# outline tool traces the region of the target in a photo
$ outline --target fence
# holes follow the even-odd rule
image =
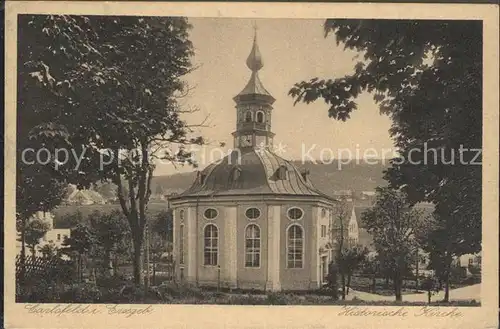
[[[72,266],[70,263],[62,261],[56,257],[50,258],[45,258],[29,256],[25,257],[24,267],[23,266],[21,256],[17,254],[15,263],[16,265],[16,277],[19,278],[22,273],[24,269],[24,279],[49,278],[53,278],[56,274],[58,277],[61,272],[67,275],[71,274],[69,270]]]

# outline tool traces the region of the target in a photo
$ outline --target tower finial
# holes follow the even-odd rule
[[[263,67],[263,63],[261,55],[258,47],[257,40],[257,25],[255,20],[253,23],[254,33],[254,37],[252,49],[247,59],[246,63],[250,70],[254,72],[258,71]]]

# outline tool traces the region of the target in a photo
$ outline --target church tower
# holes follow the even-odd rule
[[[255,29],[253,44],[251,51],[246,62],[247,66],[251,71],[251,75],[250,79],[245,87],[237,96],[233,98],[236,103],[237,117],[236,130],[233,134],[234,140],[234,147],[243,151],[258,148],[267,148],[271,146],[274,135],[271,130],[271,123],[272,105],[275,101],[274,97],[267,91],[260,80],[258,72],[264,65],[257,42],[257,34]]]

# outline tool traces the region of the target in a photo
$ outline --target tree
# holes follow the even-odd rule
[[[41,253],[43,258],[48,259],[52,258],[56,256],[58,252],[58,248],[52,243],[48,243],[39,248],[40,253]]]
[[[160,211],[157,215],[151,227],[152,231],[160,236],[165,246],[166,242],[173,242],[173,211],[169,208],[170,209]]]
[[[327,279],[328,288],[330,289],[332,296],[333,300],[338,300],[338,269],[337,265],[333,262],[329,263],[329,267]]]
[[[384,176],[392,187],[403,189],[411,202],[427,201],[435,203],[438,214],[442,208],[460,228],[468,227],[458,242],[472,254],[480,250],[481,234],[481,157],[479,151],[482,147],[482,24],[478,21],[352,20],[341,20],[328,19],[325,24],[325,37],[335,33],[338,44],[342,43],[346,49],[357,51],[363,58],[354,67],[353,73],[342,77],[321,80],[317,78],[295,84],[289,93],[297,102],[310,103],[322,98],[329,106],[328,115],[334,119],[346,121],[357,108],[356,98],[363,92],[369,92],[380,106],[380,112],[391,117],[392,125],[390,132],[400,153]],[[461,148],[475,151],[460,151]]]
[[[378,249],[379,254],[383,255],[392,275],[395,296],[397,301],[402,301],[402,290],[403,276],[408,270],[418,245],[416,236],[420,231],[422,224],[422,216],[421,212],[413,208],[407,201],[406,196],[402,191],[386,188],[376,188],[377,198],[375,206],[369,209],[364,212],[361,219],[368,231],[373,235],[375,245]]]
[[[91,229],[87,225],[79,224],[71,230],[70,237],[66,237],[63,242],[63,247],[62,252],[71,255],[76,254],[77,258],[78,277],[81,282],[83,279],[83,257],[89,253],[92,249],[97,241],[95,236]]]
[[[357,245],[355,246],[350,246],[341,250],[340,255],[337,260],[338,266],[343,276],[347,278],[347,283],[343,279],[343,285],[346,285],[342,288],[348,295],[352,276],[354,271],[359,268],[364,261],[367,255],[368,250],[361,246]]]
[[[43,238],[50,228],[49,224],[43,220],[37,219],[31,219],[27,224],[25,228],[25,232],[24,236],[26,245],[31,251],[33,258],[36,254],[36,246],[41,242],[39,241]]]
[[[141,254],[147,217],[146,210],[151,194],[151,183],[156,160],[193,164],[185,145],[204,143],[200,137],[191,137],[192,127],[180,118],[181,114],[193,111],[182,109],[179,100],[189,92],[189,88],[181,79],[193,69],[190,62],[193,52],[188,32],[190,26],[184,17],[162,17],[60,16],[26,16],[19,20],[23,37],[19,48],[24,57],[19,63],[26,63],[20,71],[19,79],[23,84],[19,96],[40,94],[41,104],[19,104],[31,117],[35,111],[40,111],[48,124],[40,126],[40,135],[60,135],[53,132],[64,132],[66,147],[82,157],[71,157],[59,167],[57,172],[80,187],[87,187],[95,181],[110,181],[116,185],[121,209],[129,224],[133,248],[134,280],[138,285],[142,279]]]
[[[89,215],[89,222],[95,236],[100,247],[102,247],[104,256],[103,263],[103,267],[109,272],[112,268],[116,272],[116,268],[113,268],[112,261],[112,253],[118,254],[119,249],[119,245],[126,241],[130,241],[130,230],[128,224],[121,211],[117,210],[114,210],[109,213],[104,213],[97,211],[95,211]]]
[[[85,224],[86,220],[80,210],[75,211],[77,212],[73,212],[68,214],[64,214],[60,216],[55,216],[53,222],[54,226],[58,228],[65,229],[70,229],[74,227],[79,224]]]
[[[342,259],[342,253],[346,246],[345,235],[347,235],[347,231],[345,227],[345,223],[347,220],[349,215],[349,211],[347,201],[345,198],[342,198],[337,206],[334,211],[333,218],[331,237],[332,241],[331,240],[332,245],[336,247],[336,253],[335,258],[337,262]],[[338,267],[341,279],[342,293],[342,300],[345,300],[346,294],[346,272],[339,269],[339,265]]]
[[[419,240],[422,247],[429,255],[430,261],[429,267],[434,270],[440,282],[444,282],[445,293],[444,298],[445,303],[449,301],[450,277],[453,271],[452,265],[454,260],[467,252],[468,248],[461,243],[465,238],[464,236],[468,229],[459,225],[464,223],[461,221],[456,221],[446,213],[440,214],[435,211],[434,216],[430,217],[426,220],[425,227],[419,235]]]

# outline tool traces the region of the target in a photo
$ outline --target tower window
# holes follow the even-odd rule
[[[257,112],[257,122],[259,123],[263,123],[264,121],[264,113],[262,111],[258,111],[260,112]]]
[[[252,122],[253,120],[253,116],[251,111],[246,111],[245,114],[245,122]]]
[[[303,268],[303,248],[304,244],[303,237],[303,230],[301,226],[297,225],[293,225],[289,227],[287,235],[287,268]]]
[[[212,224],[210,224],[205,227],[204,232],[204,265],[215,266],[218,264],[218,230],[216,226]]]
[[[251,224],[246,228],[245,233],[245,267],[260,267],[260,229],[256,224]]]
[[[240,178],[241,174],[241,168],[238,167],[234,167],[231,174],[231,179],[234,181],[236,181]]]
[[[198,180],[200,184],[204,184],[205,180],[206,174],[202,173],[204,172],[198,171]]]
[[[287,176],[287,170],[286,166],[282,165],[278,168],[277,173],[277,178],[281,180],[286,180]]]

